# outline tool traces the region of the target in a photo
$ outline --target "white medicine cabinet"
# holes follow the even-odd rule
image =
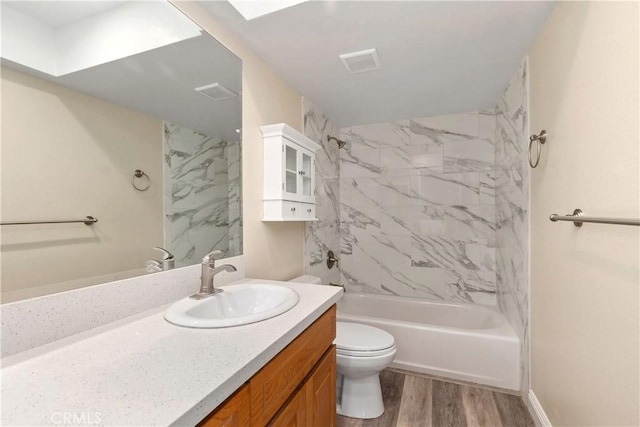
[[[311,221],[318,220],[315,216],[315,154],[322,146],[283,123],[261,127],[264,147],[264,180],[263,221]]]

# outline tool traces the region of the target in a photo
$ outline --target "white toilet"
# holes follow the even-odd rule
[[[379,373],[393,361],[396,351],[395,341],[393,336],[387,332],[374,327],[362,324],[338,321],[336,338],[334,342],[337,349],[337,370],[338,374],[337,383],[338,390],[337,397],[337,413],[348,417],[368,419],[378,417],[384,413],[384,408],[379,377]],[[320,284],[320,278],[306,275],[291,280],[291,282]]]

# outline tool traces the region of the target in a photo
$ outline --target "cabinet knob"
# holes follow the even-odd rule
[[[312,209],[308,208],[310,209],[307,209],[307,212],[311,213]]]
[[[293,212],[295,212],[295,207],[292,207],[291,210]]]
[[[301,175],[305,175],[305,171],[302,170],[298,172],[300,176]]]

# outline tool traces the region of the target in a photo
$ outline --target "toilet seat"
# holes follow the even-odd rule
[[[343,356],[360,357],[358,358],[374,357],[383,356],[395,353],[396,349],[395,345],[387,349],[368,351],[356,351],[348,350],[337,348],[337,354]]]
[[[370,357],[386,355],[395,352],[395,341],[393,336],[387,332],[378,328],[362,324],[346,322],[337,322],[336,337],[335,342],[337,349],[337,353],[345,356],[364,357]]]

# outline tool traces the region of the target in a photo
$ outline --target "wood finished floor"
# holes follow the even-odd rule
[[[380,375],[385,412],[380,418],[364,420],[338,416],[338,427],[451,427],[474,426],[507,427],[536,427],[523,400],[520,396],[495,391],[470,385],[453,383],[418,375],[414,375],[385,370]]]

